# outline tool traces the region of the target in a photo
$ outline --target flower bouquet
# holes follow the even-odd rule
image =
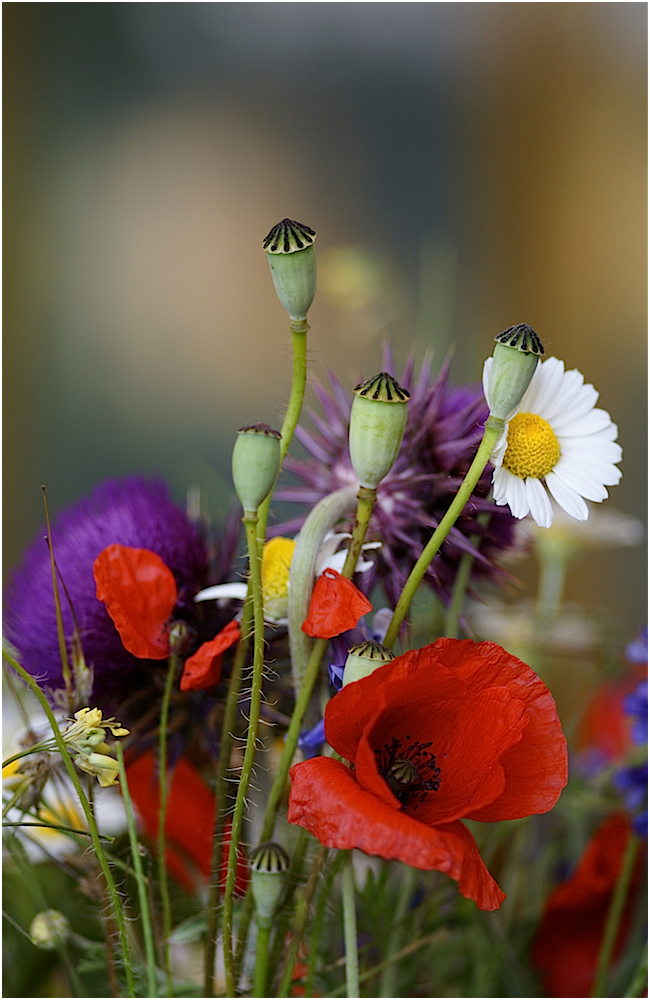
[[[293,356],[292,390],[281,429],[260,422],[240,428],[232,452],[232,474],[237,503],[219,522],[198,503],[180,508],[160,481],[136,477],[107,481],[52,522],[28,550],[5,595],[6,699],[15,710],[4,774],[5,870],[5,991],[13,995],[134,996],[644,996],[642,839],[647,833],[647,686],[638,670],[648,651],[641,638],[611,674],[603,712],[598,672],[585,675],[580,712],[558,713],[551,680],[566,661],[576,629],[562,604],[562,582],[592,509],[620,479],[617,429],[580,373],[545,353],[542,339],[523,322],[501,332],[482,372],[483,386],[452,387],[448,361],[433,375],[430,357],[417,373],[412,358],[397,379],[388,345],[379,372],[349,389],[334,375],[315,391],[322,410],[300,424],[307,377],[308,313],[316,291],[315,232],[285,218],[263,240],[278,298],[288,314]],[[513,589],[508,561],[525,552],[538,556],[540,594],[534,607],[500,606],[493,595]],[[579,662],[597,662],[606,640],[592,630],[572,651]],[[281,525],[270,517],[272,500],[300,504],[299,515]],[[288,454],[294,437],[303,445],[303,457]],[[503,625],[524,620],[518,634]]]

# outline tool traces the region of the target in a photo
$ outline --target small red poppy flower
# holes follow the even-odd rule
[[[173,575],[159,555],[147,549],[113,544],[105,548],[94,561],[93,568],[97,598],[104,603],[126,649],[138,658],[163,659],[169,655],[169,643],[165,626],[178,600],[177,586]]]
[[[441,870],[459,882],[460,892],[486,910],[496,910],[505,897],[484,865],[473,837],[461,819],[495,821],[544,812],[553,807],[567,780],[567,750],[553,698],[537,675],[525,664],[495,644],[439,639],[436,643],[396,658],[361,680],[348,684],[328,703],[325,714],[325,734],[330,745],[353,765],[353,769],[332,758],[316,757],[292,767],[288,820],[309,829],[327,847],[354,848],[423,869]]]
[[[214,795],[194,766],[185,758],[181,758],[171,771],[165,820],[166,851],[165,858],[167,869],[189,893],[197,889],[197,873],[207,880],[211,872],[213,835],[216,801]],[[145,833],[155,845],[158,832],[160,796],[155,756],[152,751],[147,751],[126,764],[126,770],[130,793],[143,824]],[[244,852],[240,849],[236,879],[236,893],[241,896],[246,890],[248,881],[248,869]],[[222,854],[221,883],[223,889],[225,882],[231,827],[227,825]]]
[[[308,614],[301,628],[308,635],[315,638],[331,638],[356,627],[361,617],[373,609],[371,603],[352,582],[331,568],[327,568],[317,580],[312,593]]]
[[[546,995],[553,997],[587,997],[592,994],[593,982],[607,917],[614,890],[621,871],[623,859],[632,830],[629,818],[617,813],[600,825],[589,842],[573,875],[554,890],[547,900],[543,915],[532,945],[531,954],[533,965],[542,973]],[[635,903],[641,879],[640,863],[634,873],[628,898],[622,917],[613,957],[618,959],[631,927]]]
[[[185,661],[183,672],[180,681],[180,690],[184,691],[206,689],[219,683],[221,676],[222,653],[236,643],[240,637],[240,627],[237,621],[233,620],[222,629],[213,640],[203,643],[197,651]]]

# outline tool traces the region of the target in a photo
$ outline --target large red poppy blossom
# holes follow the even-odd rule
[[[185,758],[180,758],[171,773],[166,807],[165,826],[166,847],[165,856],[166,868],[188,892],[196,891],[198,881],[210,878],[216,798],[194,766]],[[150,750],[127,762],[126,771],[130,794],[143,824],[145,835],[149,837],[155,847],[158,834],[160,795],[155,756]],[[240,849],[236,880],[236,892],[240,895],[245,892],[248,882],[248,869],[244,852]],[[231,827],[227,825],[222,853],[221,884],[224,889]]]
[[[532,944],[531,954],[533,965],[542,973],[546,994],[551,997],[587,997],[592,994],[593,982],[608,912],[615,886],[621,871],[623,859],[632,830],[629,819],[624,815],[618,814],[608,818],[596,831],[587,846],[573,875],[549,896],[542,919]],[[632,878],[631,889],[623,912],[613,957],[615,961],[620,954],[630,930],[635,902],[641,878],[641,869],[639,864]]]
[[[351,581],[331,568],[327,568],[317,580],[312,593],[307,617],[303,623],[302,630],[312,638],[331,638],[356,627],[361,617],[372,610],[372,604]]]
[[[567,780],[567,752],[554,701],[539,677],[526,665],[495,644],[441,639],[434,644],[402,655],[361,680],[346,685],[327,705],[324,730],[329,744],[353,766],[321,756],[293,766],[288,820],[309,829],[326,847],[354,848],[423,869],[438,869],[458,881],[460,892],[484,909],[495,910],[506,897],[486,869],[473,837],[461,819],[497,821],[545,812],[554,805]]]
[[[104,603],[126,650],[138,658],[160,660],[169,657],[168,623],[178,600],[178,592],[175,578],[160,556],[148,549],[112,544],[105,548],[94,561],[93,568],[97,598]],[[196,652],[185,661],[180,683],[181,691],[207,689],[219,683],[221,676],[221,654],[238,641],[240,632],[238,622],[230,622],[211,640],[202,644]]]

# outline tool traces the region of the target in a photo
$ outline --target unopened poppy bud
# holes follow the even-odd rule
[[[488,385],[488,400],[491,416],[504,420],[517,407],[529,385],[538,363],[539,358],[544,355],[544,349],[538,336],[530,326],[522,323],[509,328],[495,337],[497,344],[494,350]]]
[[[172,622],[169,628],[169,650],[172,655],[181,655],[187,652],[195,636],[195,631],[189,623],[181,619]]]
[[[391,661],[395,658],[391,651],[374,640],[352,646],[349,650],[344,669],[343,686],[366,677],[379,667]]]
[[[374,490],[393,465],[400,448],[407,420],[407,402],[410,397],[409,392],[400,386],[394,378],[385,371],[356,386],[350,417],[349,445],[352,464],[361,486]]]
[[[272,429],[265,423],[240,428],[233,450],[232,461],[232,472],[235,489],[245,512],[256,512],[259,506],[272,489],[279,471],[281,459],[280,432]]]
[[[250,857],[250,867],[251,871],[250,882],[256,910],[256,919],[259,927],[266,928],[272,926],[272,919],[282,900],[286,885],[286,876],[290,863],[286,851],[275,842],[264,842],[255,849]]]
[[[310,307],[316,292],[316,258],[313,244],[317,234],[304,224],[285,218],[273,227],[263,242],[263,248],[267,253],[273,281],[280,301],[292,320],[304,320]]]
[[[30,936],[34,945],[42,950],[54,950],[68,940],[70,933],[70,926],[68,920],[61,912],[52,909],[38,912],[33,919],[30,926]]]

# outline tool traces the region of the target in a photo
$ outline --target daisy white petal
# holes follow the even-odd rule
[[[589,511],[586,503],[578,493],[566,484],[554,473],[550,473],[546,478],[546,483],[553,497],[564,510],[572,516],[579,520],[583,521],[588,518]]]
[[[549,528],[553,519],[553,512],[551,502],[544,488],[539,480],[530,477],[523,482],[525,482],[527,503],[531,514],[536,523],[541,527]]]

